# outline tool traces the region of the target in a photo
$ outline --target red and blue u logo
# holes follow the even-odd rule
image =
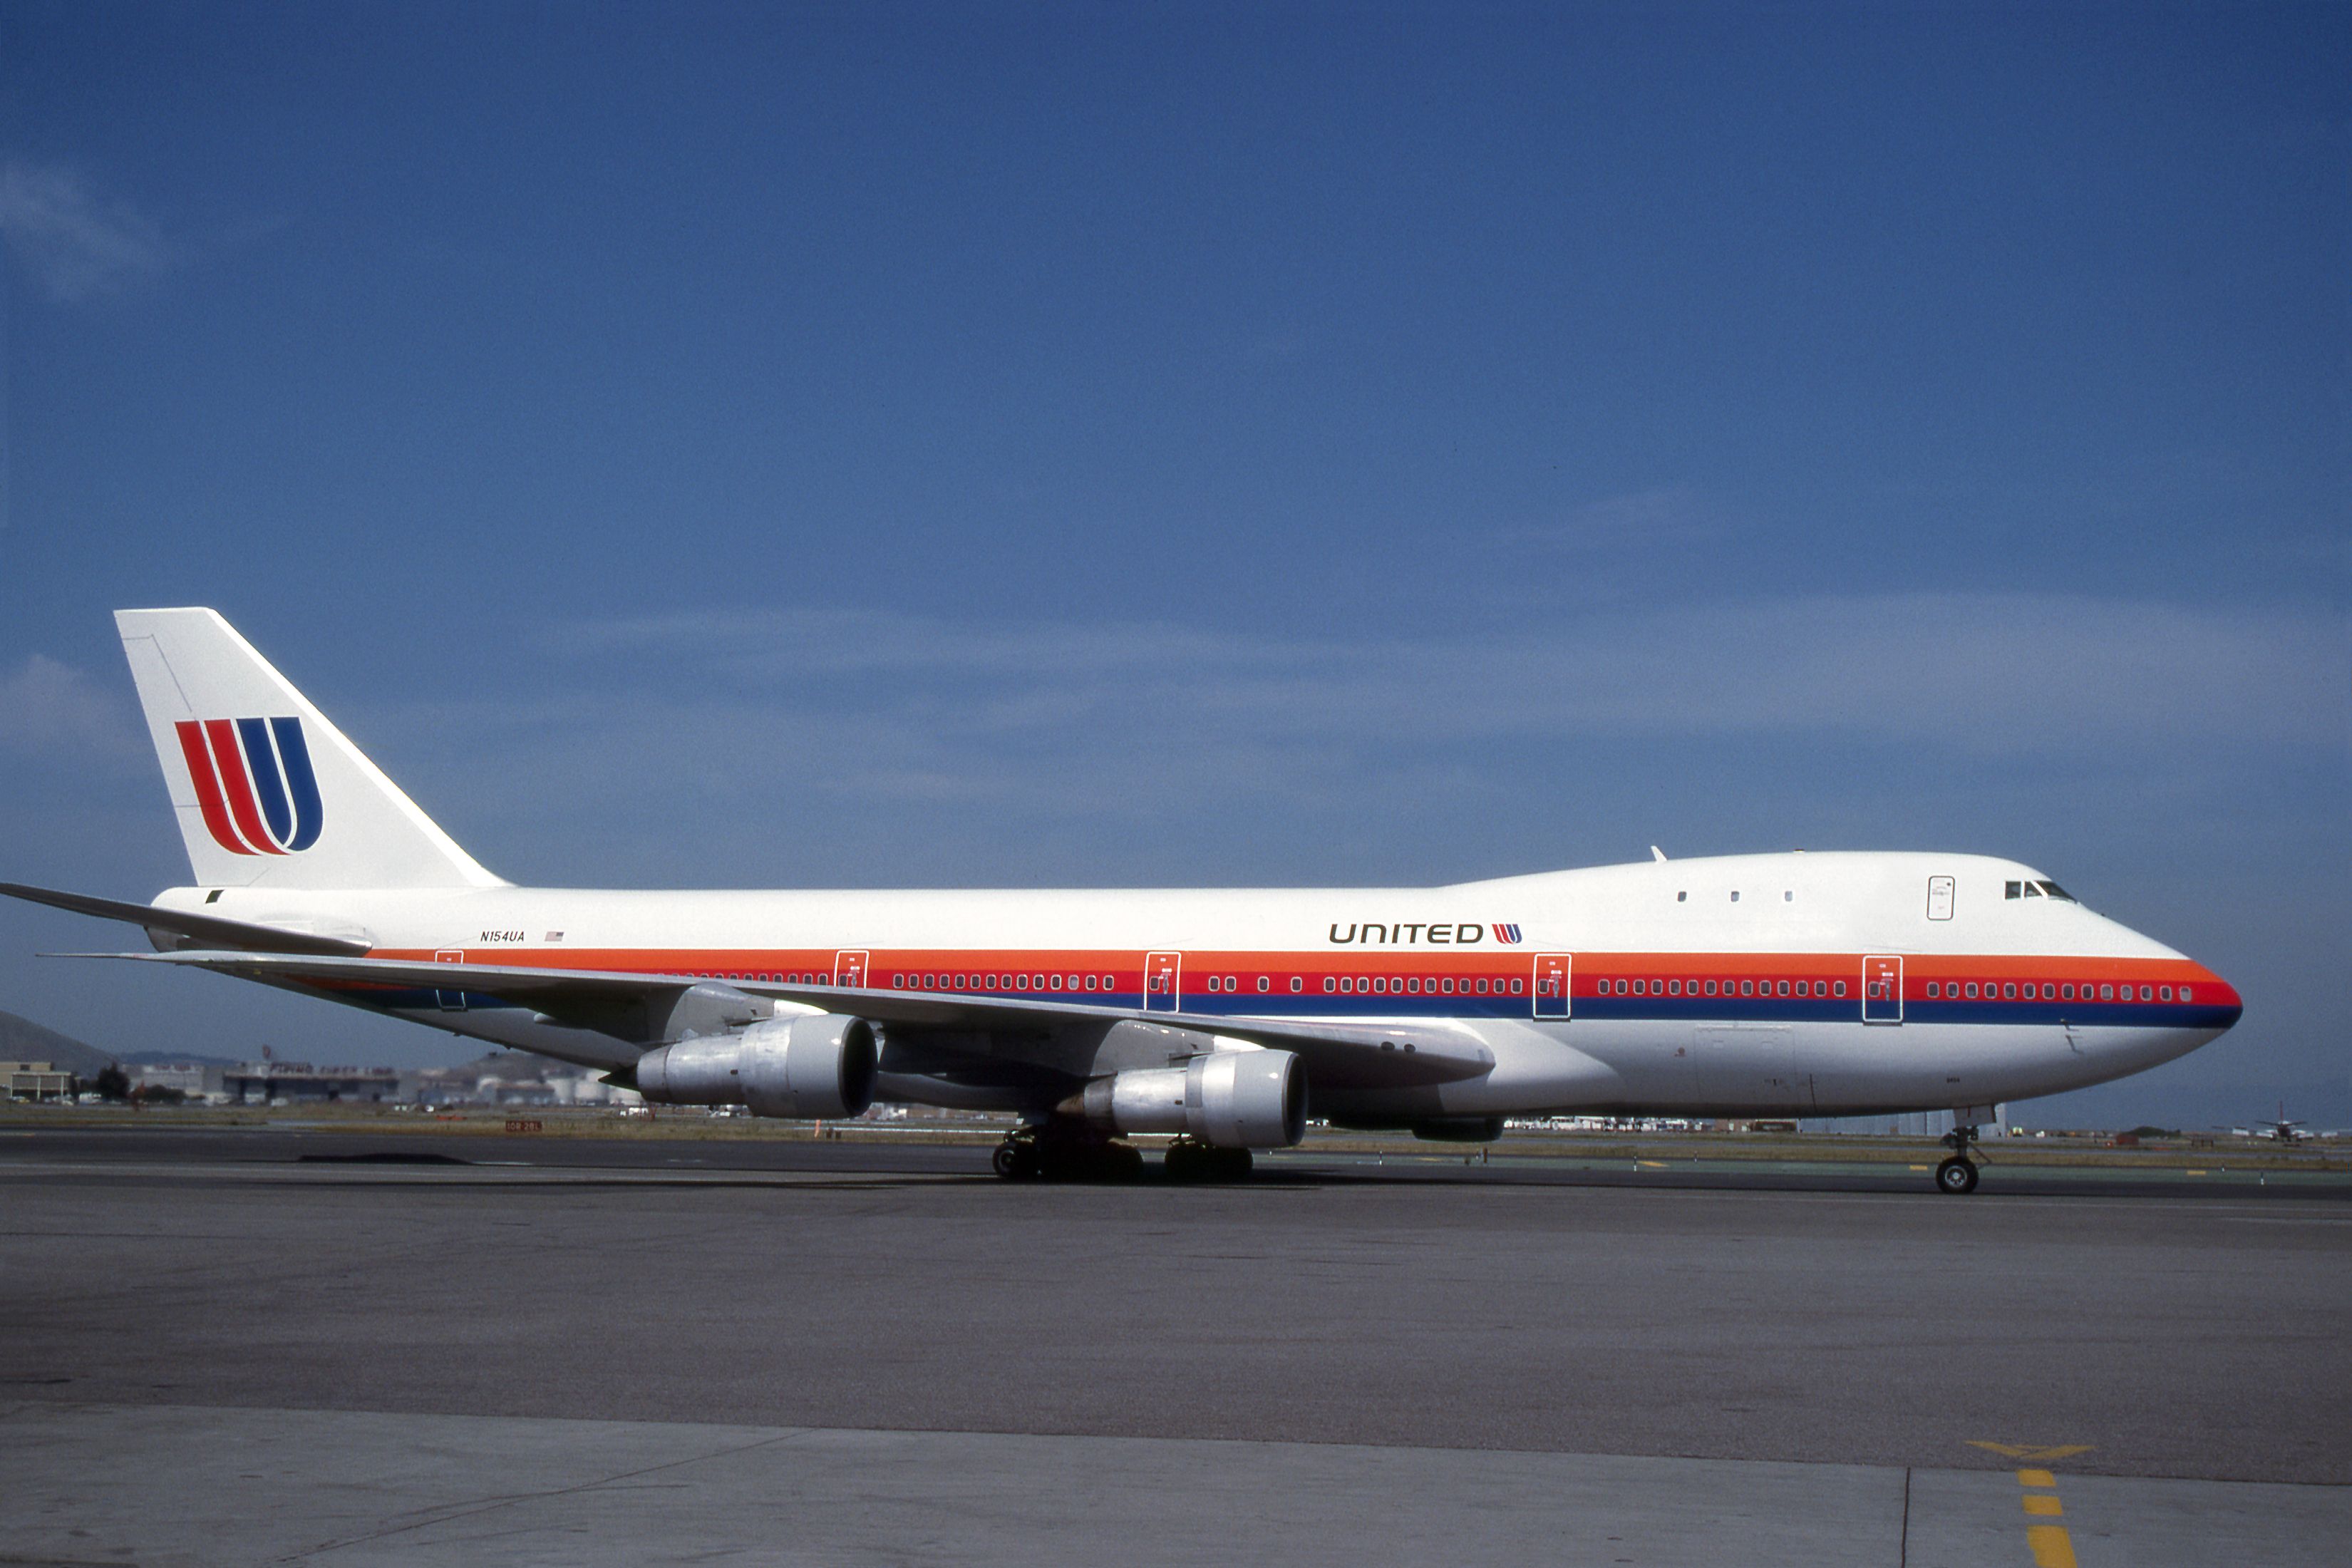
[[[207,830],[223,848],[240,855],[275,855],[303,851],[317,842],[322,824],[322,805],[302,729],[297,717],[180,721],[175,727]]]

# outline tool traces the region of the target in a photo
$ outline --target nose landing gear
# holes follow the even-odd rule
[[[1974,1193],[1979,1184],[1979,1166],[1968,1158],[1970,1146],[1978,1138],[1978,1128],[1972,1124],[1959,1124],[1943,1137],[1942,1142],[1956,1152],[1937,1165],[1934,1175],[1938,1191],[1956,1195]]]

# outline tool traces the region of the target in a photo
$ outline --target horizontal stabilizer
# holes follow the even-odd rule
[[[284,954],[362,955],[372,950],[367,942],[283,929],[226,918],[13,883],[0,883],[0,894],[100,918],[131,922],[159,935],[181,939],[173,944]]]

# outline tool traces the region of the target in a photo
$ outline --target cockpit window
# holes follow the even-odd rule
[[[2005,882],[2005,900],[2016,900],[2021,897],[2022,883],[2015,879]]]
[[[2005,899],[2013,900],[2024,898],[2047,898],[2065,901],[2077,901],[2055,883],[2048,880],[2012,880],[2005,883]]]
[[[2039,885],[2030,881],[2025,883],[2023,889],[2024,896],[2029,899],[2044,897]]]
[[[2053,881],[2043,880],[2036,884],[2042,892],[2052,899],[2066,901],[2075,901],[2073,897]]]

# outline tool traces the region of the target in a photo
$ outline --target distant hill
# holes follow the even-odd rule
[[[148,1050],[125,1053],[119,1058],[124,1066],[163,1064],[191,1064],[226,1068],[243,1065],[245,1058],[233,1058],[209,1056],[196,1053]]]
[[[10,1013],[0,1012],[0,1059],[49,1062],[86,1081],[116,1060],[112,1055]]]

